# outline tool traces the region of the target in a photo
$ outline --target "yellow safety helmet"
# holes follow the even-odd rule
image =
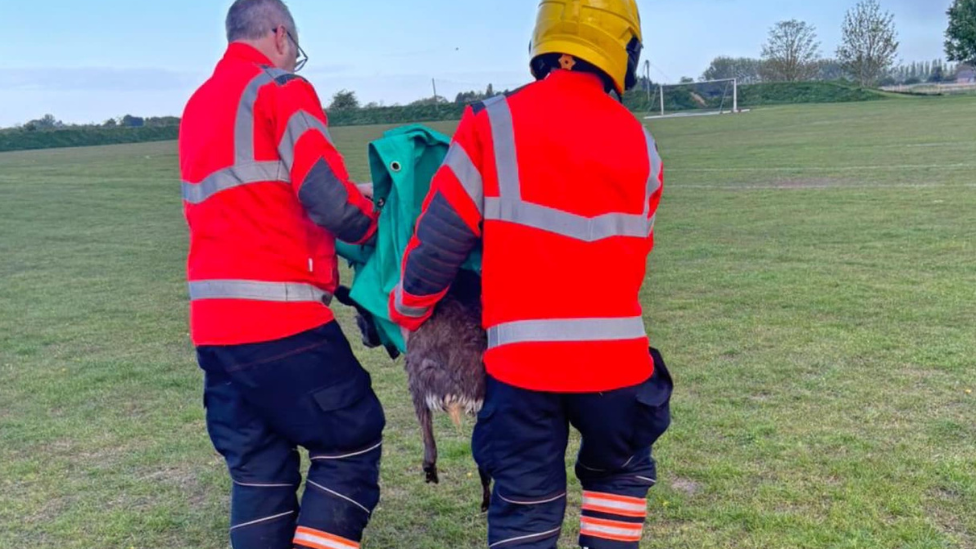
[[[639,9],[636,0],[540,0],[538,16],[531,46],[532,70],[536,78],[544,78],[550,69],[537,61],[542,57],[551,54],[564,54],[589,63],[604,72],[613,82],[617,92],[622,96],[624,91],[635,86],[637,82],[637,71],[643,43]]]

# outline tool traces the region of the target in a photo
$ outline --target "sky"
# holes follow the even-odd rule
[[[50,113],[69,123],[99,122],[126,114],[141,116],[179,115],[193,90],[207,78],[226,46],[222,22],[232,0],[0,0],[0,127],[12,126]],[[339,89],[355,90],[362,103],[397,104],[431,96],[432,78],[439,95],[452,98],[460,91],[485,88],[489,82],[497,89],[515,88],[528,82],[528,47],[537,3],[533,0],[287,0],[300,31],[299,40],[311,59],[302,74],[311,81],[325,102]],[[654,81],[676,82],[683,76],[698,77],[716,55],[758,57],[768,29],[777,21],[796,18],[816,25],[824,55],[832,55],[838,44],[844,14],[856,0],[640,0],[645,41],[644,58],[651,61]],[[949,0],[881,0],[882,6],[895,14],[901,45],[899,56],[905,62],[941,59]]]

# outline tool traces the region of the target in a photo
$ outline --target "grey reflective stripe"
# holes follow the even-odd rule
[[[648,223],[648,236],[653,233],[655,224],[656,222],[656,213],[655,215],[651,217]]]
[[[505,200],[521,201],[519,172],[514,129],[511,111],[505,96],[501,95],[492,98],[484,102],[490,123],[497,170],[499,189],[500,196]]]
[[[190,301],[225,299],[230,300],[247,300],[277,302],[314,302],[326,304],[331,301],[332,295],[310,284],[281,282],[265,282],[242,280],[210,280],[189,282]]]
[[[642,317],[625,318],[569,319],[521,321],[497,325],[488,330],[488,347],[494,348],[506,345],[525,343],[586,342],[601,341],[619,341],[646,338],[646,333]]]
[[[485,218],[513,223],[554,233],[586,242],[593,242],[615,237],[633,237],[646,238],[648,234],[648,220],[644,214],[606,214],[591,218],[527,202],[513,202],[496,198],[486,198],[485,203]]]
[[[295,146],[301,137],[310,131],[318,131],[330,144],[334,143],[325,123],[308,112],[301,110],[292,115],[288,121],[284,134],[278,146],[278,152],[289,171],[293,168]]]
[[[450,168],[459,181],[469,197],[475,205],[479,213],[484,214],[484,192],[482,175],[464,148],[458,143],[453,143],[450,148],[444,160],[444,165]]]
[[[415,318],[422,318],[429,312],[429,308],[422,308],[406,306],[403,301],[403,290],[402,285],[398,284],[395,289],[394,294],[394,306],[397,313],[406,317]]]
[[[183,199],[192,204],[200,204],[221,191],[249,184],[265,182],[289,183],[288,170],[283,163],[276,161],[269,162],[249,162],[235,165],[215,172],[199,183],[182,182],[182,189]]]
[[[661,185],[661,181],[660,177],[663,163],[660,157],[657,149],[655,140],[649,130],[645,126],[644,130],[650,171],[648,177],[644,210],[644,217],[647,218],[650,213],[650,200],[659,189]],[[653,220],[648,222],[653,224]]]
[[[499,189],[499,197],[484,198],[483,217],[488,220],[504,221],[553,233],[586,242],[593,242],[616,237],[647,238],[653,229],[653,219],[649,219],[651,199],[660,187],[661,160],[652,135],[644,128],[649,168],[642,214],[610,213],[592,217],[587,217],[522,200],[515,137],[510,107],[505,96],[497,96],[484,102],[491,127]]]
[[[255,158],[254,148],[255,132],[255,125],[254,108],[261,88],[273,82],[277,77],[289,74],[288,72],[278,69],[265,68],[248,83],[240,100],[235,125],[235,163],[252,162]]]

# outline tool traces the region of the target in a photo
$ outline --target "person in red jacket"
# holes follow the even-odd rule
[[[207,427],[215,448],[224,456],[233,482],[230,537],[234,549],[282,549],[294,547],[356,549],[379,497],[378,478],[384,415],[368,374],[356,360],[328,305],[338,284],[336,238],[352,243],[367,243],[375,234],[377,214],[371,203],[352,182],[330,136],[325,115],[312,85],[294,73],[305,63],[294,20],[282,0],[237,0],[230,8],[226,22],[229,47],[209,80],[189,99],[182,121],[179,146],[184,205],[190,236],[188,267],[191,334],[204,375]],[[301,483],[299,446],[308,449],[311,462],[301,507],[295,494]]]
[[[654,226],[663,186],[663,165],[652,136],[618,100],[635,83],[642,37],[636,0],[542,0],[532,47],[532,71],[538,81],[506,96],[497,96],[466,110],[443,166],[437,173],[403,261],[401,282],[391,296],[391,315],[407,331],[417,330],[431,315],[471,250],[482,245],[483,322],[489,337],[484,360],[489,379],[472,446],[478,462],[496,481],[489,517],[489,547],[555,549],[566,508],[565,454],[570,424],[581,432],[583,441],[575,471],[584,488],[579,545],[594,549],[637,548],[642,537],[647,491],[657,480],[651,447],[670,424],[669,400],[673,384],[658,351],[649,349],[639,296],[654,238]]]

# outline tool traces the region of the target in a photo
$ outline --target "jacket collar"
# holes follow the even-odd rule
[[[234,61],[257,64],[264,66],[273,66],[272,61],[265,55],[251,45],[241,42],[232,42],[228,47],[222,61]]]

